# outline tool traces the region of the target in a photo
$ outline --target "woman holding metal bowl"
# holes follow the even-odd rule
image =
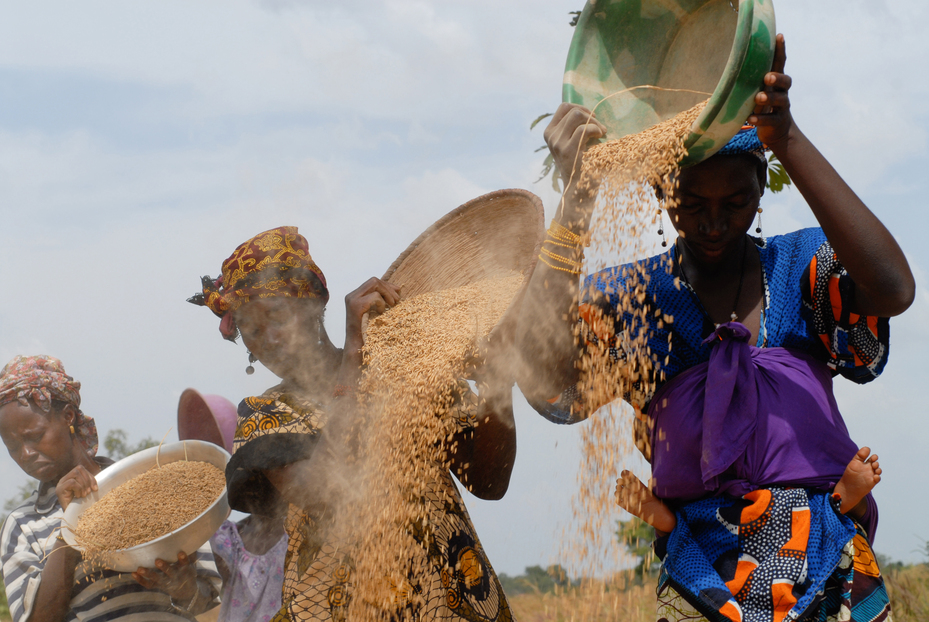
[[[98,439],[94,421],[80,410],[80,384],[67,374],[59,360],[51,356],[16,357],[0,371],[0,436],[12,458],[23,471],[40,482],[37,490],[5,520],[0,540],[3,577],[11,616],[14,622],[108,621],[146,619],[189,621],[218,604],[219,577],[207,546],[195,556],[181,553],[175,563],[157,559],[156,568],[124,573],[99,568],[65,543],[60,535],[63,513],[72,500],[86,496],[96,488],[95,476],[114,461],[97,455]]]

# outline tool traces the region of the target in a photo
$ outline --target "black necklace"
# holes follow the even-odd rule
[[[744,279],[744,267],[747,254],[748,245],[748,241],[744,241],[743,252],[740,264],[740,276],[733,306],[733,310],[730,316],[730,321],[734,322],[739,320],[736,311],[740,297]],[[675,255],[678,262],[680,274],[684,283],[693,294],[705,316],[712,321],[695,290],[687,277],[683,264],[682,255],[675,243]]]

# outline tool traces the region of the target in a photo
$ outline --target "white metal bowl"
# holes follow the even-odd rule
[[[68,544],[81,549],[74,535],[67,526],[76,526],[82,513],[115,487],[157,466],[181,460],[200,461],[212,464],[223,471],[231,455],[218,446],[204,441],[188,440],[143,450],[119,461],[100,472],[97,477],[98,490],[83,498],[73,500],[64,513],[62,536]],[[140,567],[153,568],[157,558],[173,564],[180,552],[193,553],[213,535],[230,513],[225,489],[222,494],[205,510],[197,517],[183,526],[150,542],[126,549],[108,552],[95,559],[108,568],[122,572],[132,572]]]

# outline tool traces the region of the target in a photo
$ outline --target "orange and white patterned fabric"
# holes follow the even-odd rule
[[[409,575],[409,584],[393,590],[398,598],[390,605],[389,620],[432,621],[511,622],[513,618],[500,583],[484,551],[449,470],[436,480],[427,483],[422,494],[430,513],[429,530],[411,526],[411,533],[418,543],[417,560],[410,560],[411,568],[421,569]],[[269,495],[273,488],[260,472],[262,468],[273,468],[309,455],[328,417],[320,405],[281,384],[259,397],[248,398],[240,404],[235,451],[227,469],[230,506],[250,511],[238,504],[269,507],[278,502]],[[354,544],[340,538],[341,528],[325,515],[316,516],[291,505],[285,525],[289,540],[285,561],[282,609],[272,622],[346,620],[356,584],[355,561],[363,552]],[[462,395],[447,413],[460,431],[475,426],[477,401],[465,382],[460,385]],[[397,573],[385,568],[385,582]]]

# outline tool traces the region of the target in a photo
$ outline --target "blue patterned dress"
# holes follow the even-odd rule
[[[664,559],[659,587],[659,615],[668,620],[772,621],[804,619],[832,620],[844,606],[856,620],[886,620],[890,614],[887,596],[869,545],[877,525],[877,509],[871,497],[863,528],[838,512],[827,486],[780,486],[775,483],[750,488],[750,493],[734,495],[697,489],[693,495],[666,500],[677,513],[677,526],[670,536],[655,544]],[[834,405],[828,372],[865,384],[881,374],[889,352],[889,321],[885,318],[861,316],[851,312],[855,287],[820,228],[813,228],[754,241],[760,257],[765,289],[760,324],[753,352],[781,348],[824,369],[826,392]],[[652,432],[650,449],[654,449],[657,411],[652,398],[680,385],[689,370],[708,365],[719,340],[707,339],[720,331],[707,317],[693,289],[675,277],[670,267],[675,259],[674,249],[636,264],[607,269],[587,278],[584,291],[603,295],[588,295],[579,308],[583,333],[589,344],[607,345],[612,359],[625,357],[619,333],[645,331],[656,375],[628,399],[643,411],[642,424]],[[592,406],[577,387],[571,387],[553,401],[531,403],[540,414],[557,423],[572,423],[586,419]],[[644,310],[622,311],[621,299],[637,286],[644,292]],[[811,463],[809,451],[780,442],[778,451],[793,452],[797,462]],[[611,331],[596,325],[597,311],[612,319]],[[681,463],[679,470],[691,473],[695,465]],[[678,430],[678,439],[686,445],[689,434]]]

